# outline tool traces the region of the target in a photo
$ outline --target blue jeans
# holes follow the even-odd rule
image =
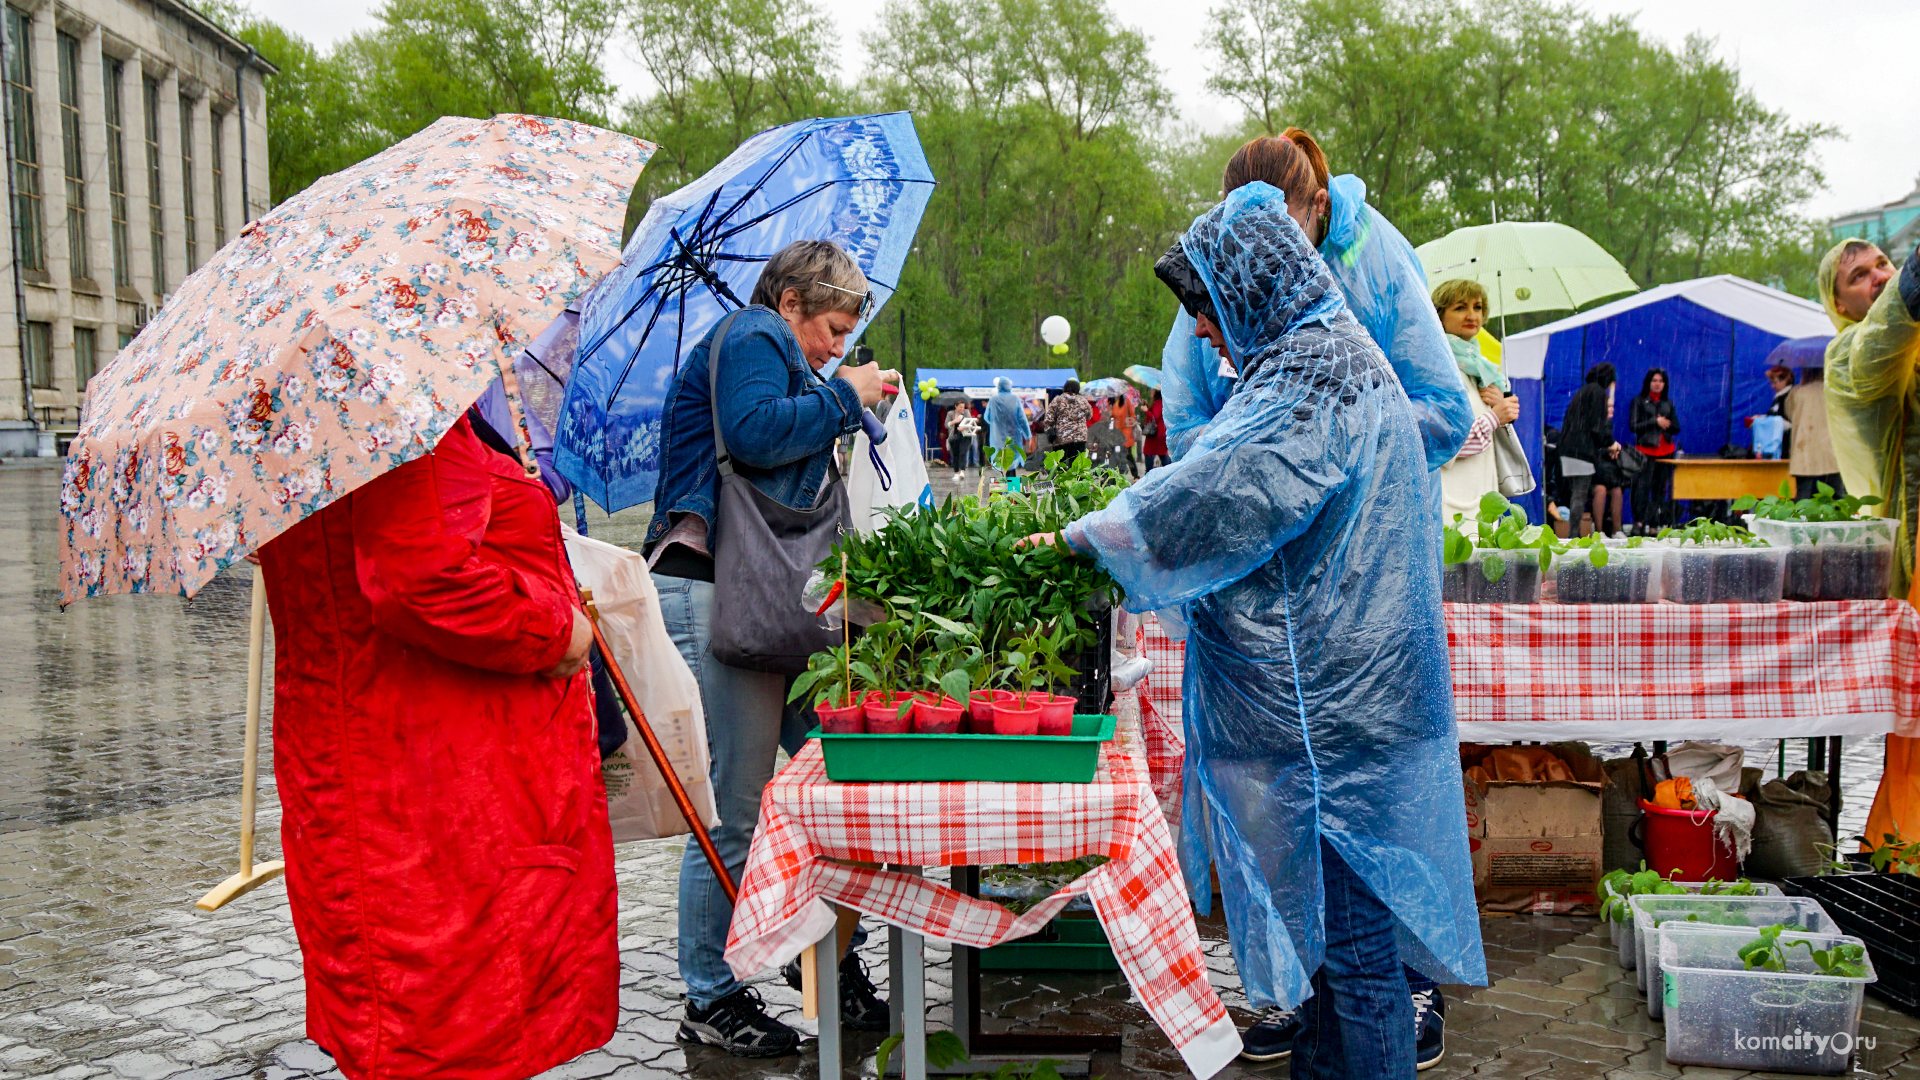
[[[1348,867],[1329,842],[1322,840],[1326,946],[1324,962],[1313,978],[1313,994],[1302,1007],[1302,1028],[1294,1043],[1291,1075],[1300,1080],[1343,1080],[1348,1077],[1411,1080],[1415,1075],[1415,1036],[1408,978],[1400,961],[1391,912]]]
[[[778,748],[798,751],[811,724],[801,711],[783,709],[787,682],[781,675],[736,668],[718,662],[710,653],[714,585],[706,582],[654,574],[666,630],[699,682],[707,727],[712,781],[720,823],[710,837],[737,885],[741,879],[757,819],[763,790],[774,774]],[[683,858],[679,888],[679,967],[691,1003],[703,1009],[743,987],[723,960],[732,908],[698,845],[689,838]]]

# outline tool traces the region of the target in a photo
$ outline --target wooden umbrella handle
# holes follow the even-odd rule
[[[593,603],[591,589],[581,588],[581,598],[592,628],[594,639],[611,680],[631,716],[640,735],[696,841],[708,860],[730,904],[737,902],[737,888],[662,746],[650,726],[600,627],[597,609]]]

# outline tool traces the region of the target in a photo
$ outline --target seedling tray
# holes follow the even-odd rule
[[[1788,878],[1783,884],[1787,893],[1816,899],[1844,933],[1861,938],[1872,955],[1881,979],[1867,991],[1909,1015],[1920,1016],[1920,880],[1908,875],[1871,874],[1835,875]]]
[[[979,957],[980,970],[999,971],[1118,971],[1119,966],[1103,928],[1096,918],[1056,918],[1035,934],[981,950]]]
[[[1059,736],[825,734],[818,727],[808,735],[820,741],[828,778],[836,782],[865,783],[908,782],[1046,782],[1089,783],[1095,778],[1101,745],[1115,737],[1116,721],[1112,715],[1075,715],[1071,735]]]

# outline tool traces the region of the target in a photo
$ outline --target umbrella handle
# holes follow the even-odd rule
[[[496,355],[505,398],[518,435],[516,449],[528,479],[540,480],[540,471],[532,455],[530,431],[521,401],[517,377],[511,359],[507,358],[503,350]]]

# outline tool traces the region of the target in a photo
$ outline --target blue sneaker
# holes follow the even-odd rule
[[[1437,1065],[1445,1057],[1445,1009],[1443,997],[1437,987],[1412,993],[1416,1037],[1416,1071],[1423,1071]]]
[[[1291,1056],[1294,1039],[1301,1029],[1297,1010],[1285,1010],[1272,1006],[1263,1012],[1260,1019],[1243,1033],[1242,1057],[1252,1062],[1266,1062],[1285,1059]]]

